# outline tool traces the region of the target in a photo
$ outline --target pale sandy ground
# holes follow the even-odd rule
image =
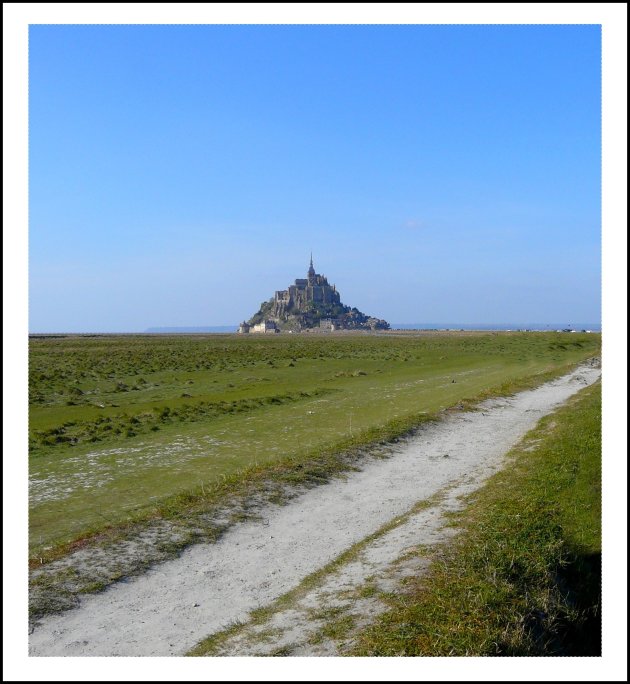
[[[405,552],[416,545],[430,546],[449,537],[441,515],[460,506],[458,498],[475,488],[500,467],[503,455],[543,417],[585,386],[600,378],[600,369],[586,364],[563,378],[508,398],[485,402],[478,411],[452,415],[397,446],[391,459],[370,461],[363,470],[304,493],[284,507],[269,507],[261,512],[261,520],[234,526],[216,544],[192,546],[176,559],[153,567],[145,575],[114,585],[99,595],[86,596],[75,610],[41,619],[28,639],[30,656],[181,656],[203,638],[238,621],[247,622],[250,610],[265,606],[385,524],[406,515],[416,503],[444,490],[443,500],[431,508],[404,518],[397,527],[365,546],[357,558],[337,569],[290,608],[275,614],[266,626],[249,627],[226,644],[223,655],[264,654],[283,648],[292,655],[335,655],[334,643],[312,637],[323,624],[317,610],[338,607],[358,623],[365,623],[382,609],[375,601],[348,597],[369,578],[381,588],[422,567],[422,558],[405,556]],[[267,642],[251,637],[267,629]]]

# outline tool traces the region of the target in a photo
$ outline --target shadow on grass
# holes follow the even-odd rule
[[[556,589],[558,593],[551,615],[540,610],[533,611],[525,620],[525,631],[528,636],[521,644],[497,643],[498,655],[511,656],[601,657],[602,634],[601,629],[601,552],[586,554],[573,554],[568,564],[559,571],[556,577]]]
[[[562,570],[561,579],[568,591],[568,599],[574,606],[578,612],[578,618],[565,625],[559,630],[558,639],[560,643],[558,655],[573,656],[587,656],[596,657],[602,655],[601,594],[602,573],[601,568],[601,552],[586,554],[577,554],[572,563]]]

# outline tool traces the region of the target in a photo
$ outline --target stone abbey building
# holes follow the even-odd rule
[[[275,292],[272,316],[281,318],[293,310],[306,310],[310,303],[329,305],[340,305],[340,296],[334,285],[330,286],[325,276],[316,273],[313,266],[312,255],[306,279],[296,279],[294,284],[289,286],[288,289]]]
[[[286,289],[276,291],[273,299],[262,303],[258,312],[248,321],[242,323],[238,331],[242,333],[257,332],[278,332],[282,330],[297,331],[316,328],[329,330],[342,329],[386,329],[390,327],[386,321],[367,316],[356,309],[343,305],[335,285],[330,285],[326,277],[315,272],[312,256],[306,278],[299,278]]]

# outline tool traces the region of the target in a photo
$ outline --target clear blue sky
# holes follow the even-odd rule
[[[29,32],[29,275],[31,332],[142,331],[149,327],[235,324],[255,313],[260,303],[305,273],[312,248],[316,268],[338,286],[343,302],[391,322],[526,323],[599,322],[601,309],[600,130],[600,27],[595,25],[437,26],[143,26],[33,25]]]

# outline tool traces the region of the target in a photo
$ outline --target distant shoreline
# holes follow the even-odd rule
[[[541,324],[537,323],[521,324],[465,324],[449,323],[405,324],[391,324],[390,331],[425,331],[448,332],[468,331],[495,332],[547,332],[568,331],[601,333],[601,324],[590,323],[566,324]],[[39,332],[29,333],[29,337],[62,337],[71,335],[82,336],[139,335],[201,334],[236,334],[239,325],[232,326],[182,327],[159,327],[149,328],[143,331],[105,332],[63,332],[59,331],[51,332]],[[345,332],[358,332],[350,330]]]

